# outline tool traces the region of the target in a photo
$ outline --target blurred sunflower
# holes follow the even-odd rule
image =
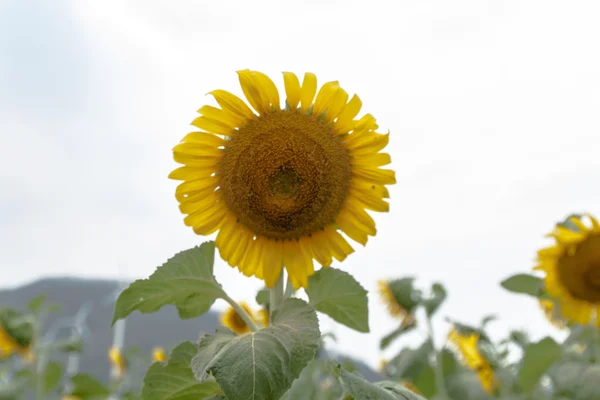
[[[567,325],[563,319],[561,318],[560,314],[557,309],[555,302],[549,299],[540,299],[539,302],[540,307],[544,313],[548,321],[554,326],[559,329],[564,329]]]
[[[222,325],[228,328],[234,332],[240,334],[250,332],[250,328],[244,320],[232,306],[227,309],[221,315],[221,321]],[[239,304],[241,308],[243,308],[250,317],[254,320],[253,313],[248,304],[244,302],[240,302]]]
[[[497,387],[497,383],[494,372],[488,361],[478,349],[479,335],[473,332],[468,334],[462,333],[458,330],[453,328],[448,335],[448,339],[452,345],[456,348],[467,367],[476,372],[483,387],[488,393],[493,393]]]
[[[386,375],[386,368],[389,362],[389,361],[385,359],[381,359],[379,363],[379,365],[378,372],[383,375]]]
[[[580,324],[588,324],[594,321],[600,327],[600,224],[593,216],[587,215],[591,226],[586,225],[581,216],[572,216],[564,223],[558,224],[548,236],[554,238],[556,244],[538,251],[537,265],[534,269],[545,272],[544,284],[548,294],[558,302],[561,316],[570,321]]]
[[[167,356],[163,348],[159,347],[155,347],[152,352],[152,358],[153,362],[166,362],[167,360]]]
[[[306,72],[301,85],[297,76],[289,72],[283,72],[286,97],[285,108],[281,109],[279,92],[272,80],[259,71],[238,71],[241,88],[252,109],[241,99],[223,89],[211,92],[220,107],[204,106],[197,111],[202,115],[191,123],[201,131],[189,133],[173,150],[175,161],[183,165],[172,172],[169,178],[184,181],[175,189],[180,211],[187,215],[183,222],[200,235],[208,235],[218,231],[215,243],[223,259],[246,275],[259,277],[271,289],[276,283],[284,265],[295,288],[307,287],[308,277],[314,273],[313,259],[326,268],[334,258],[342,262],[354,250],[340,232],[364,246],[370,236],[376,235],[375,223],[365,209],[384,213],[389,210],[387,185],[396,183],[394,171],[379,168],[391,162],[390,155],[380,152],[388,143],[389,134],[380,134],[374,117],[368,114],[356,120],[363,103],[355,94],[350,100],[337,81],[327,82],[317,92],[317,80],[314,74]]]
[[[4,360],[15,354],[19,355],[25,358],[27,364],[35,359],[34,354],[30,351],[31,343],[31,337],[32,333],[30,327],[27,325],[20,329],[11,329],[9,321],[22,315],[11,309],[0,310],[0,360]]]
[[[112,368],[115,372],[116,376],[122,377],[126,369],[126,362],[123,356],[122,357],[121,350],[117,347],[114,346],[109,349],[108,357]]]
[[[264,326],[262,327],[267,327],[269,324],[270,318],[269,311],[267,308],[263,308],[258,311],[257,316],[258,321]]]
[[[377,282],[378,286],[378,290],[383,303],[387,306],[388,312],[391,316],[400,320],[401,322],[401,326],[411,326],[416,324],[416,320],[411,309],[416,303],[411,299],[400,299],[395,292],[393,286],[395,282],[399,282],[401,280],[391,281],[381,280]]]

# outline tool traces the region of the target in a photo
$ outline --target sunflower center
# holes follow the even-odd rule
[[[568,290],[573,297],[590,302],[600,302],[600,235],[596,234],[588,237],[571,251],[567,251],[558,261],[558,268],[560,280]]]
[[[226,146],[218,173],[224,201],[229,209],[240,222],[257,234],[273,239],[297,239],[310,234],[334,222],[348,194],[351,176],[350,158],[343,144],[330,128],[315,117],[295,111],[276,111],[250,121],[237,132]]]

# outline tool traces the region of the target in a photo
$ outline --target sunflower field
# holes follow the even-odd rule
[[[190,132],[173,149],[174,160],[181,165],[168,176],[179,182],[175,194],[185,225],[201,236],[216,235],[213,239],[174,255],[146,279],[135,281],[120,293],[114,308],[113,325],[117,326],[133,312],[153,313],[167,305],[175,306],[182,321],[205,315],[219,298],[230,305],[221,315],[221,327],[167,351],[158,346],[148,355],[130,353],[118,343],[106,350],[112,373],[108,383],[77,371],[77,354],[82,351],[82,336],[76,333],[66,340],[42,341],[44,317],[54,309],[41,298],[32,299],[26,311],[4,308],[0,311],[0,399],[51,399],[74,400],[107,399],[178,400],[372,400],[482,400],[486,399],[543,400],[600,400],[600,223],[590,214],[574,214],[556,224],[549,234],[551,245],[538,251],[533,271],[509,277],[499,283],[508,291],[533,297],[551,324],[570,333],[562,343],[549,336],[533,342],[525,331],[509,332],[501,341],[493,341],[488,331],[494,317],[485,317],[477,327],[464,324],[459,317],[447,319],[451,326],[444,342],[436,342],[433,326],[448,293],[442,282],[420,288],[412,275],[378,281],[380,302],[369,305],[366,289],[344,269],[343,261],[353,253],[355,243],[365,246],[377,232],[371,212],[389,212],[389,185],[396,183],[394,171],[385,168],[392,160],[384,151],[391,132],[381,132],[372,114],[360,115],[362,103],[357,95],[350,96],[335,80],[319,86],[315,74],[283,73],[283,93],[269,76],[257,71],[245,70],[237,72],[245,100],[223,89],[210,92],[217,104],[202,106]],[[415,327],[424,327],[427,333],[418,348],[405,347],[392,358],[381,361],[379,382],[366,379],[349,363],[321,356],[327,340],[319,325],[320,313],[355,331],[381,336],[381,350],[416,333]],[[260,279],[265,285],[256,295],[257,309],[231,298],[226,287],[213,276],[216,257],[246,276]],[[398,326],[391,332],[369,332],[369,308],[385,307]],[[153,361],[142,382],[131,378],[139,360]],[[67,366],[56,360],[62,352],[69,356]]]

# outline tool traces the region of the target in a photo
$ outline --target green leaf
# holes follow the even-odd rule
[[[330,360],[321,360],[315,359],[308,364],[303,370],[298,379],[294,381],[291,387],[280,400],[338,400],[342,398],[343,390],[339,381],[334,373],[337,368],[335,364]]]
[[[486,328],[488,324],[496,320],[497,320],[498,317],[497,316],[493,314],[489,314],[489,315],[484,316],[480,324],[480,329],[482,329],[482,330]]]
[[[106,387],[94,377],[88,374],[78,374],[71,377],[71,379],[73,386],[72,395],[79,397],[83,400],[101,399],[105,399],[110,393],[109,389]]]
[[[46,296],[45,295],[41,295],[36,297],[30,301],[29,302],[27,307],[29,311],[33,313],[37,313],[41,308],[46,300]]]
[[[535,297],[539,297],[543,292],[544,283],[542,279],[538,277],[532,275],[526,274],[518,274],[513,276],[512,276],[501,282],[501,286],[507,290],[516,293],[527,294]]]
[[[266,289],[261,289],[257,294],[255,299],[258,304],[267,307],[270,305],[270,290],[265,288]]]
[[[451,399],[462,400],[462,399],[475,400],[490,400],[491,398],[485,391],[476,373],[472,371],[463,371],[465,372],[458,373],[450,377],[446,380],[447,386],[447,392]],[[509,399],[512,400],[518,400],[516,399]]]
[[[600,399],[600,386],[598,383],[600,380],[600,364],[594,364],[589,366],[583,374],[581,378],[581,386],[577,389],[575,398],[578,400],[596,400]]]
[[[126,317],[135,310],[144,313],[150,313],[155,312],[165,305],[171,304],[176,306],[181,319],[193,318],[203,314],[209,309],[216,299],[225,296],[220,284],[213,277],[214,247],[214,242],[206,242],[200,246],[179,253],[169,260],[155,271],[148,279],[135,281],[125,290],[121,293],[116,303],[113,322]]]
[[[199,345],[198,355],[192,362],[192,368],[196,376],[202,380],[207,379],[210,375],[214,376],[227,398],[231,400],[243,399],[264,400],[279,399],[288,389],[304,368],[314,357],[319,345],[320,334],[315,310],[300,299],[288,299],[274,312],[271,325],[252,333],[236,336],[219,332],[211,336],[204,336]],[[212,357],[210,361],[205,361]]]
[[[403,324],[393,331],[381,339],[380,344],[380,349],[383,350],[385,349],[398,338],[402,335],[412,330],[417,326],[413,319],[413,323]]]
[[[195,378],[190,365],[192,359],[198,351],[198,347],[190,342],[183,342],[174,349],[171,354],[166,365],[159,362],[153,363],[146,373],[144,380],[144,385],[142,391],[142,400],[196,400],[207,399],[221,393],[219,386],[214,379],[208,379],[204,382],[200,382]]]
[[[416,306],[421,302],[421,292],[413,287],[414,278],[410,277],[393,280],[388,282],[388,286],[399,305],[409,312],[412,312]]]
[[[343,271],[331,267],[327,268],[322,268],[309,278],[309,282],[306,292],[310,300],[310,304],[314,306],[317,310],[329,316],[336,321],[360,332],[369,332],[368,315],[368,302],[367,291],[349,274]]]
[[[457,373],[459,369],[459,365],[453,352],[446,348],[441,351],[441,360],[442,370],[445,377],[453,375]]]
[[[62,367],[61,363],[56,362],[52,361],[47,364],[45,368],[43,376],[43,380],[44,384],[43,389],[44,394],[49,394],[58,384],[62,376]]]
[[[446,298],[447,296],[447,292],[443,285],[439,283],[433,283],[431,290],[431,297],[423,300],[424,305],[428,316],[432,316],[437,310]]]
[[[359,376],[341,369],[340,374],[342,380],[348,392],[357,400],[425,400],[424,398],[407,389],[402,385],[392,382],[385,381],[376,383],[371,383]]]
[[[22,348],[26,348],[30,345],[33,338],[34,331],[32,322],[31,315],[26,315],[12,308],[0,309],[0,327]]]
[[[561,355],[561,348],[552,338],[546,337],[540,341],[529,345],[525,348],[518,374],[518,381],[524,391],[528,392],[534,389],[538,384],[540,379],[552,365]]]
[[[431,365],[427,365],[418,377],[412,382],[417,388],[425,397],[429,398],[436,394],[437,390],[437,386],[435,370]]]
[[[414,382],[429,364],[429,357],[433,350],[431,343],[428,339],[418,348],[414,350],[409,348],[403,348],[398,355],[389,361],[386,367],[386,370],[390,376],[396,380],[406,380]]]

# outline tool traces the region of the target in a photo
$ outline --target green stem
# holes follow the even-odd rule
[[[428,332],[432,347],[436,355],[435,375],[437,384],[437,393],[436,397],[439,396],[445,399],[449,399],[446,389],[442,363],[442,353],[436,348],[434,339],[433,330],[431,319],[429,315],[426,316],[427,326]]]
[[[270,291],[270,309],[271,315],[276,308],[280,306],[283,301],[284,297],[284,273],[282,268],[282,270],[279,277],[277,282],[274,287]]]
[[[294,294],[295,290],[288,276],[287,284],[286,285],[285,292],[283,296],[283,300],[289,299]]]
[[[244,321],[248,326],[252,332],[254,332],[258,330],[258,329],[251,316],[236,302],[227,295],[225,294],[223,298],[223,299],[233,307],[237,313]]]

